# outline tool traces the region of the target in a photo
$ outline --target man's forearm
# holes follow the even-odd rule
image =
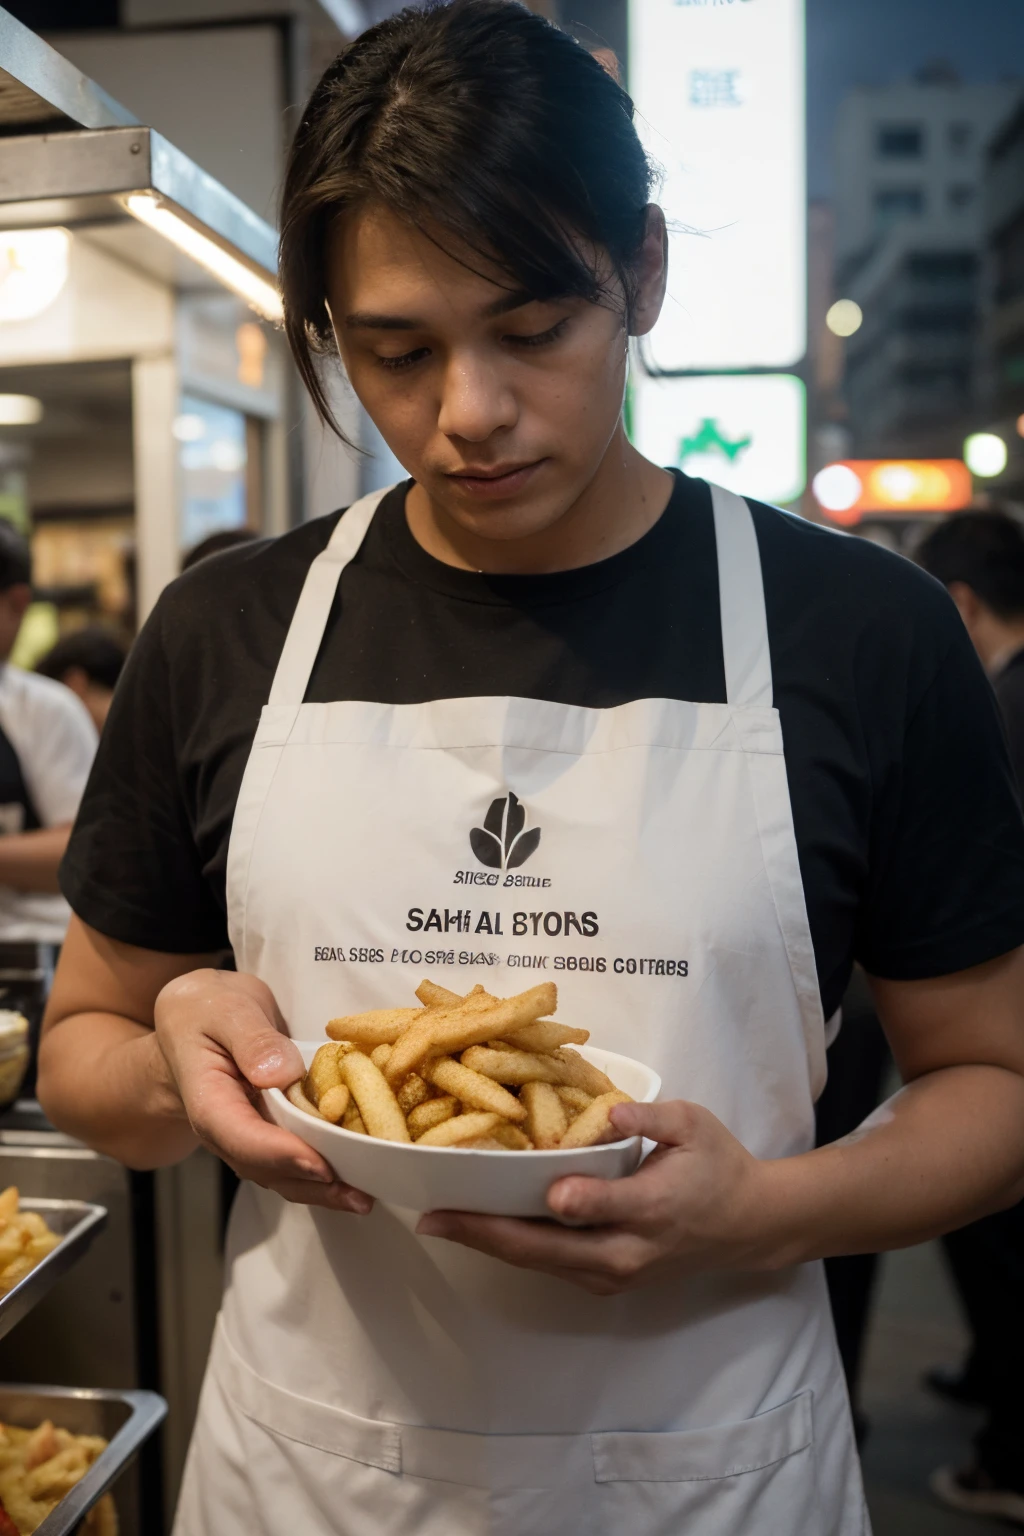
[[[763,1164],[765,1179],[761,1252],[768,1268],[841,1254],[879,1252],[923,1242],[1024,1197],[1024,1079],[1015,1073],[993,1066],[957,1066],[927,1074],[895,1094],[851,1135],[812,1152]]]
[[[0,884],[18,891],[59,894],[58,869],[70,836],[71,823],[0,837]]]
[[[47,1031],[41,1043],[38,1091],[41,1104],[53,1125],[133,1168],[152,1168],[177,1163],[198,1146],[153,1030],[115,1014],[73,1014]]]

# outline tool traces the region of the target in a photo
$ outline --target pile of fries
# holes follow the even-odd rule
[[[557,1007],[557,988],[548,982],[508,999],[495,998],[478,985],[465,998],[427,980],[415,992],[423,1007],[373,1011],[332,1020],[325,1029],[332,1042],[319,1048],[304,1079],[290,1086],[286,1095],[295,1107],[358,1134],[430,1147],[507,1151],[583,1148],[617,1137],[608,1115],[615,1104],[632,1101],[610,1079],[569,1045],[586,1043],[590,1032],[555,1023],[546,1017]]]
[[[11,1185],[0,1194],[0,1295],[5,1294],[23,1279],[44,1258],[57,1247],[61,1238],[52,1232],[39,1213],[19,1211],[19,1190]]]
[[[19,1536],[30,1536],[60,1501],[80,1480],[108,1444],[100,1437],[73,1434],[47,1420],[33,1430],[0,1423],[0,1536],[5,1536],[13,1530]],[[98,1502],[78,1529],[85,1536],[118,1536],[117,1510],[108,1494]]]

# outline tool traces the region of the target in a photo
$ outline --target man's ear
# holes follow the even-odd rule
[[[657,204],[649,204],[646,210],[646,231],[637,264],[637,284],[635,300],[631,311],[629,329],[631,335],[642,336],[651,332],[660,315],[666,292],[668,265],[668,237],[664,213]]]

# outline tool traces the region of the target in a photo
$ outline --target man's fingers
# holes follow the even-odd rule
[[[224,1022],[223,1034],[218,1030],[217,1040],[228,1052],[245,1078],[255,1087],[262,1089],[273,1087],[285,1088],[305,1074],[305,1068],[299,1049],[290,1038],[262,1022],[255,1028],[252,1016],[243,1019],[228,1018]]]
[[[243,1084],[228,1070],[220,1071],[205,1069],[196,1094],[185,1094],[186,1107],[194,1130],[204,1143],[232,1165],[261,1170],[261,1174],[252,1176],[264,1184],[291,1178],[308,1179],[328,1184],[334,1181],[335,1175],[323,1158],[297,1136],[272,1124],[263,1118],[250,1100]]]
[[[592,1270],[624,1281],[649,1259],[648,1244],[636,1235],[612,1229],[590,1232],[573,1231],[543,1222],[442,1211],[430,1213],[421,1218],[416,1230],[420,1235],[441,1237],[488,1254],[516,1266],[553,1272],[557,1270],[574,1271]]]
[[[358,1215],[366,1215],[372,1210],[374,1202],[370,1196],[343,1183],[320,1184],[310,1180],[280,1180],[265,1186],[288,1201]],[[234,1170],[243,1178],[249,1177],[248,1171],[241,1166]]]
[[[610,1112],[610,1118],[616,1130],[624,1136],[640,1135],[654,1141],[677,1146],[685,1145],[692,1136],[698,1107],[683,1100],[659,1103],[626,1103],[615,1105]]]

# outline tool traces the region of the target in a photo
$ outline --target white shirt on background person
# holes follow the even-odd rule
[[[43,828],[74,821],[99,740],[87,709],[73,693],[62,684],[4,663],[0,668],[0,725],[18,758],[26,788]],[[70,915],[68,904],[60,894],[19,891],[0,883],[0,942],[63,942]]]

